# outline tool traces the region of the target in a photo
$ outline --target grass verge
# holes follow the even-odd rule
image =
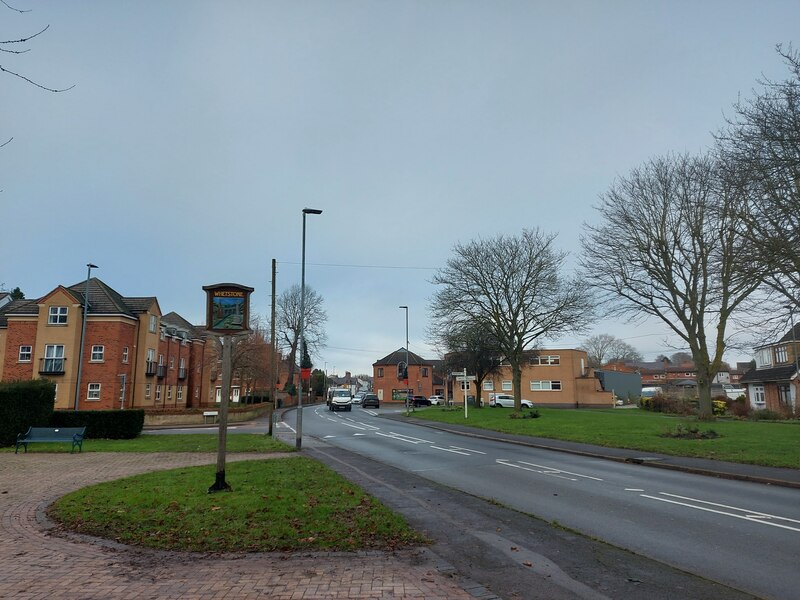
[[[144,434],[130,440],[84,439],[82,452],[216,452],[218,445],[218,434],[188,434],[184,435],[174,434]],[[295,448],[263,434],[229,434],[226,439],[226,452],[292,452]],[[36,443],[28,445],[28,452],[70,453],[71,443],[60,443]],[[14,452],[14,446],[2,450]]]
[[[592,409],[576,410],[539,408],[541,419],[509,419],[512,409],[500,408],[470,409],[468,419],[464,418],[463,410],[429,409],[415,412],[414,417],[433,421],[465,425],[508,433],[588,443],[602,446],[642,450],[672,455],[698,457],[769,466],[800,468],[800,422],[756,422],[719,419],[713,422],[701,423],[692,418],[674,416],[634,409]],[[664,433],[674,430],[680,424],[688,425],[699,424],[702,429],[713,429],[719,437],[712,439],[686,439],[662,437]]]
[[[207,489],[214,482],[216,466],[195,467],[150,473],[88,487],[65,496],[51,506],[47,514],[73,531],[112,539],[123,543],[168,550],[211,552],[234,552],[387,549],[428,542],[425,538],[411,529],[403,519],[331,470],[315,461],[300,456],[260,461],[239,461],[226,465],[226,479],[234,491],[208,494]]]

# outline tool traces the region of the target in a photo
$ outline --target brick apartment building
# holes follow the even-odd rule
[[[58,286],[40,299],[6,301],[0,307],[0,381],[48,378],[56,384],[55,409],[95,409],[187,407],[202,396],[201,381],[203,348],[206,342],[199,332],[174,312],[163,317],[156,297],[124,297],[96,277],[88,281],[88,306],[80,386],[76,393],[86,282],[67,287]]]
[[[380,402],[404,402],[407,394],[407,389],[413,389],[413,394],[428,397],[432,395],[444,395],[444,387],[442,379],[433,371],[440,365],[442,361],[425,359],[412,352],[408,352],[408,386],[402,381],[398,379],[398,363],[406,361],[406,348],[401,348],[373,363],[373,392],[377,394]]]

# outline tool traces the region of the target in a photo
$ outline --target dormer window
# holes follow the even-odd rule
[[[788,363],[788,355],[786,346],[780,346],[775,348],[775,360],[776,364]]]
[[[62,306],[49,306],[48,325],[62,325],[67,324],[68,307]]]

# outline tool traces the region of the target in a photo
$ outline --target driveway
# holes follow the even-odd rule
[[[475,598],[438,570],[435,557],[424,548],[397,552],[281,554],[269,553],[230,555],[164,552],[139,549],[103,540],[61,532],[44,514],[46,507],[62,495],[88,485],[150,471],[216,463],[215,454],[181,453],[136,454],[114,453],[49,454],[33,451],[26,454],[2,454],[0,471],[0,597],[18,599],[198,598],[343,599],[385,599],[465,600]],[[276,455],[230,454],[228,461],[261,459]]]

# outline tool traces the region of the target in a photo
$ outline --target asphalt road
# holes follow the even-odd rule
[[[800,587],[800,573],[795,564],[800,553],[800,494],[797,490],[700,476],[596,459],[462,436],[378,417],[380,411],[355,408],[352,412],[331,413],[323,406],[307,407],[304,418],[304,434],[379,462],[563,526],[686,571],[765,598],[797,598]],[[280,429],[290,431],[291,421]]]

